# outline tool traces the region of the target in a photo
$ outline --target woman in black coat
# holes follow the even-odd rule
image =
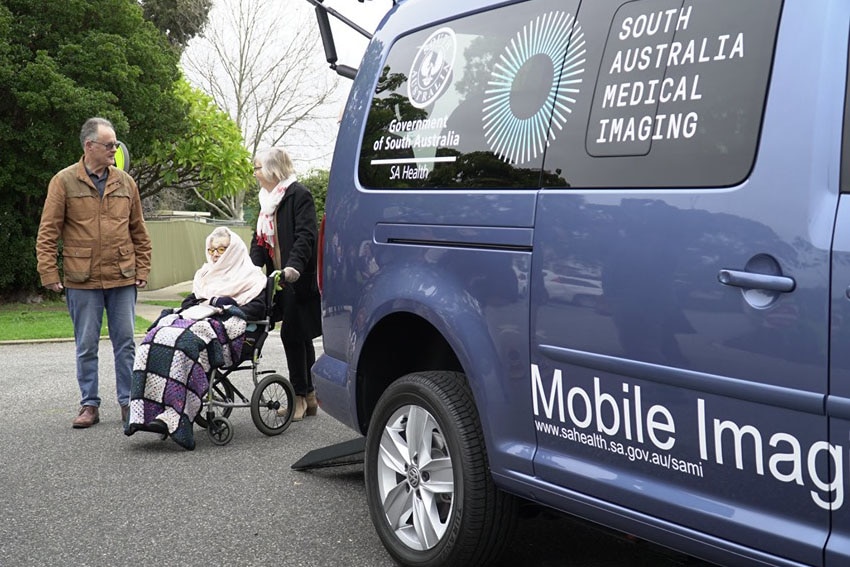
[[[308,189],[296,181],[292,161],[284,149],[275,147],[258,154],[254,161],[254,175],[260,185],[260,211],[257,226],[252,239],[250,255],[254,264],[265,268],[267,273],[281,269],[283,288],[275,297],[275,319],[281,321],[281,338],[287,361],[290,380],[297,395],[292,421],[300,421],[305,416],[315,416],[318,408],[310,370],[316,358],[312,340],[321,335],[321,301],[317,279],[318,229],[315,205],[312,195]]]

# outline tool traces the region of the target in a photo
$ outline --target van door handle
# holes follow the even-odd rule
[[[753,289],[760,289],[778,292],[790,292],[794,290],[796,286],[795,280],[792,277],[769,275],[737,270],[721,269],[718,274],[718,278],[719,282],[725,285]]]

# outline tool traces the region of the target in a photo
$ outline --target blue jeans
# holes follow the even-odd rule
[[[108,334],[112,344],[115,370],[118,404],[125,405],[129,404],[131,378],[135,352],[134,330],[137,289],[135,285],[107,289],[76,289],[66,288],[66,299],[74,330],[76,349],[76,366],[77,378],[81,393],[81,405],[99,406],[98,361],[99,344],[104,310],[107,316]]]

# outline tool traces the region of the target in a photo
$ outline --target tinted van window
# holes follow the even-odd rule
[[[585,39],[575,19],[578,2],[548,1],[515,5],[478,14],[416,32],[400,39],[391,49],[378,83],[368,118],[360,156],[359,178],[362,185],[375,188],[433,187],[450,188],[539,187],[544,148],[556,130],[572,119],[568,112],[582,77],[574,76],[558,80],[564,67],[575,63],[565,58],[571,38],[578,47],[571,55],[579,60]],[[552,177],[549,182],[557,185],[564,180]]]
[[[727,186],[742,182],[754,163],[781,4],[780,0],[725,1],[722,6],[698,2],[601,0],[583,3],[577,17],[578,2],[545,2],[525,3],[477,14],[421,30],[399,40],[391,49],[373,98],[360,155],[359,179],[362,185],[375,188],[632,187]]]
[[[627,2],[604,1],[584,2],[578,18],[587,39],[587,57],[584,64],[590,75],[581,88],[573,112],[577,120],[569,122],[547,152],[546,169],[561,173],[570,187],[639,187],[728,186],[746,179],[755,158],[781,6],[779,0],[756,0],[752,2],[677,2],[668,0]]]

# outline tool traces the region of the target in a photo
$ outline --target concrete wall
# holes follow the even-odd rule
[[[151,236],[153,252],[152,257],[152,267],[148,283],[148,289],[155,290],[182,282],[192,280],[197,269],[206,261],[204,249],[206,238],[216,227],[221,225],[192,220],[169,220],[165,221],[146,221]],[[241,236],[249,248],[254,227],[245,226],[228,226],[232,231]]]

